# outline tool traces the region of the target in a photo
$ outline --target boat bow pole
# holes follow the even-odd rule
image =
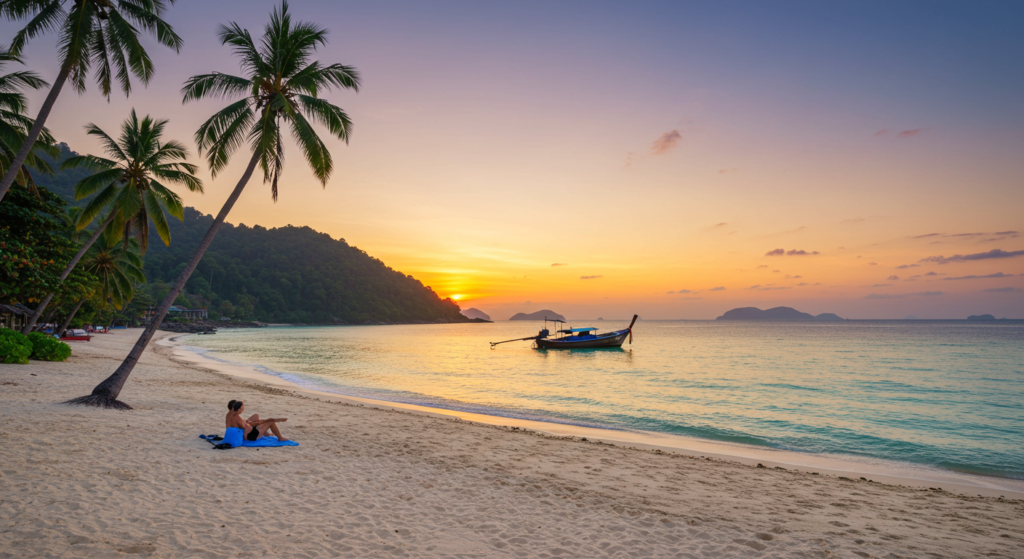
[[[632,328],[638,318],[638,315],[634,314],[634,316],[628,328],[630,339],[630,346],[632,343],[633,339]]]
[[[497,342],[489,342],[492,348],[500,344],[518,341],[536,340],[541,336],[533,336],[519,339],[515,339]]]

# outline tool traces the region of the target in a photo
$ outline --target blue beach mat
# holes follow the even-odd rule
[[[230,448],[245,447],[270,447],[299,446],[299,443],[291,440],[281,442],[275,436],[265,436],[255,441],[251,441],[245,440],[243,436],[244,432],[241,428],[227,428],[223,438],[218,441],[217,438],[211,435],[199,435],[199,437],[210,442],[217,447],[224,444],[230,445]]]

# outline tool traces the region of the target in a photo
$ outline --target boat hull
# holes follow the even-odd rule
[[[537,349],[580,349],[603,348],[617,348],[621,347],[629,334],[629,329],[613,332],[583,339],[576,339],[572,337],[557,339],[540,339],[536,340],[536,345]]]

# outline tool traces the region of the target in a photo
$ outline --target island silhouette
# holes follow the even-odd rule
[[[566,321],[566,318],[562,315],[550,310],[545,309],[532,313],[518,313],[510,318],[509,319],[510,321],[515,320],[543,320],[546,318],[550,320],[557,320]]]
[[[804,320],[827,321],[840,321],[846,320],[832,313],[823,313],[816,316],[811,314],[798,311],[790,307],[776,307],[765,311],[755,307],[744,307],[730,310],[715,319],[718,320]]]

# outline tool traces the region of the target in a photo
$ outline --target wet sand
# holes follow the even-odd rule
[[[97,336],[91,342],[76,344],[69,362],[0,366],[0,453],[0,557],[277,557],[398,556],[431,557],[1019,557],[1024,555],[1024,502],[1008,491],[1005,499],[887,484],[793,469],[759,468],[749,460],[707,459],[673,447],[613,444],[555,433],[558,428],[523,428],[509,420],[490,426],[436,411],[388,406],[302,391],[285,383],[237,371],[217,371],[171,347],[156,344],[146,354],[120,396],[136,410],[125,412],[66,406],[58,402],[85,394],[116,367],[140,332],[131,330]],[[222,432],[227,400],[244,399],[247,411],[290,419],[281,426],[285,435],[301,443],[297,448],[215,450],[197,434]]]

